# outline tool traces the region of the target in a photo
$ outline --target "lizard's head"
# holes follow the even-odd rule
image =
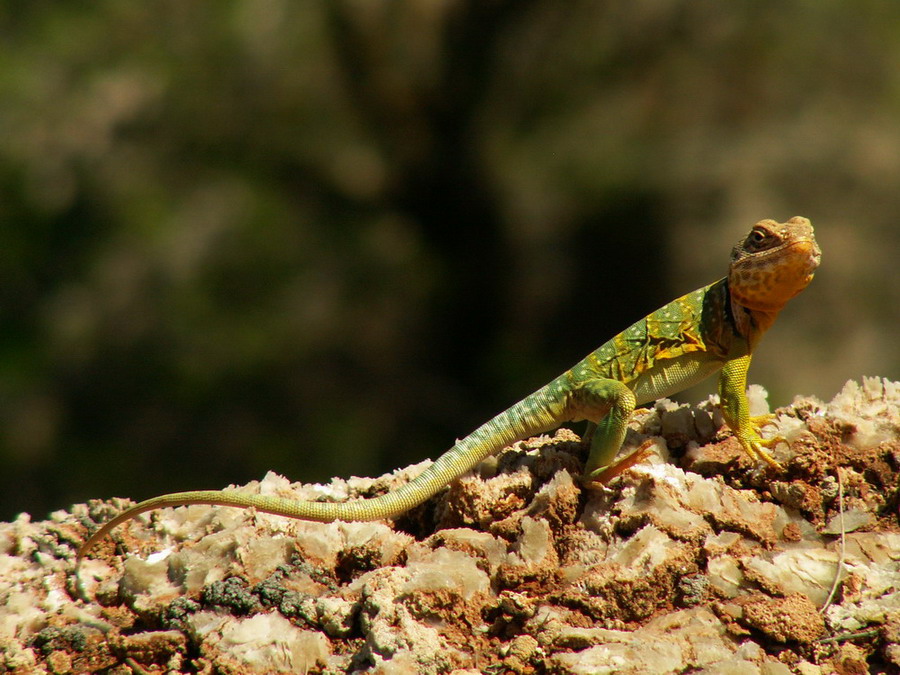
[[[821,252],[815,239],[813,227],[807,218],[795,217],[781,224],[771,220],[762,220],[755,225],[745,239],[737,244],[732,252],[729,274],[729,287],[733,301],[749,309],[768,312],[777,312],[793,297],[803,290],[812,279],[821,258]]]

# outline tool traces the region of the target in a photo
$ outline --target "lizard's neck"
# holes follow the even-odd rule
[[[775,309],[769,309],[763,310],[750,308],[740,304],[732,298],[731,303],[731,310],[738,333],[747,339],[752,350],[759,341],[764,333],[772,326],[783,306]]]

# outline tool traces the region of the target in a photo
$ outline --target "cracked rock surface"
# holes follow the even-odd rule
[[[583,458],[578,437],[568,429],[515,444],[395,522],[312,524],[228,507],[190,506],[147,513],[120,527],[77,567],[74,554],[87,533],[131,502],[118,499],[75,506],[36,523],[26,514],[0,526],[0,673],[517,673],[742,673],[759,675],[900,672],[900,524],[897,517],[900,476],[900,383],[868,377],[848,384],[829,404],[802,396],[777,413],[763,434],[782,438],[772,451],[784,467],[781,472],[753,465],[728,432],[711,401],[692,408],[664,400],[636,414],[626,444],[629,448],[653,438],[655,454],[600,489],[585,491],[578,484]],[[376,478],[335,479],[328,485],[299,485],[272,474],[241,489],[302,499],[344,499],[378,494],[405,483],[428,463]],[[764,391],[750,387],[754,415],[766,412]]]

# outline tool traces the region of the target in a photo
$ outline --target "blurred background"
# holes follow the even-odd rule
[[[439,454],[480,423],[543,384],[633,321],[674,297],[723,276],[731,247],[758,219],[811,217],[825,256],[816,280],[788,309],[758,350],[749,378],[768,387],[772,406],[788,404],[797,393],[830,399],[848,378],[900,375],[900,226],[900,3],[714,2],[499,0],[352,1],[224,0],[213,2],[97,0],[91,3],[28,2],[0,4],[0,519],[26,510],[37,516],[82,500],[244,484],[271,469],[300,481],[375,474]],[[696,400],[715,390],[712,380],[680,400]]]

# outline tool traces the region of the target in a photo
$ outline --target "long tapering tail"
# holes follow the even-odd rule
[[[250,508],[285,517],[322,522],[341,521],[369,521],[393,518],[422,503],[451,482],[475,467],[485,458],[513,442],[558,426],[560,422],[553,387],[548,385],[490,420],[453,446],[413,480],[393,491],[377,497],[344,502],[324,502],[300,501],[277,497],[211,490],[172,493],[145,500],[119,514],[90,536],[78,551],[77,558],[82,558],[114,528],[144,512],[160,508],[196,504],[202,504]]]

